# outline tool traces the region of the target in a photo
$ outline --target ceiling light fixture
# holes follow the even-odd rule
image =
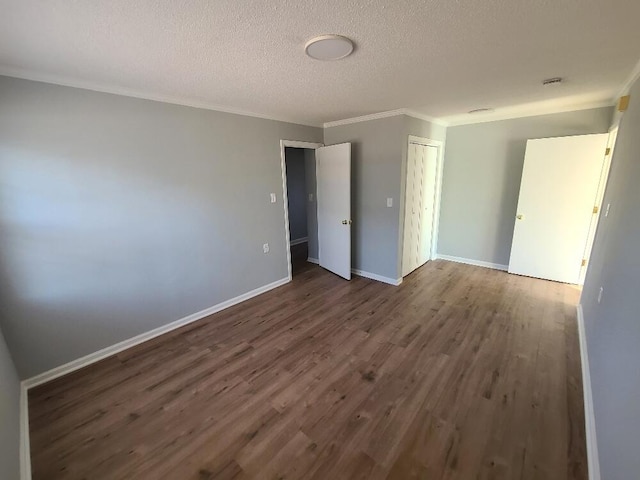
[[[325,60],[323,61],[343,59],[352,53],[354,48],[353,42],[347,38],[339,35],[335,35],[323,35],[310,39],[305,45],[305,53],[310,57],[319,60]]]
[[[495,110],[492,108],[477,108],[479,109],[475,109],[468,112],[469,114],[486,113],[492,112]]]
[[[542,85],[545,86],[555,85],[559,84],[563,82],[563,78],[561,77],[552,77],[554,78],[549,78],[542,81]]]

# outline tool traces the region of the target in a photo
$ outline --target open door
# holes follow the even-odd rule
[[[598,186],[604,162],[608,134],[597,134],[530,140],[527,143],[512,246],[508,271],[512,273],[578,285],[588,238],[592,216],[598,211],[597,198]]]
[[[319,262],[320,266],[346,279],[351,280],[351,143],[345,143],[336,145],[316,148],[317,206],[318,240],[319,250]]]

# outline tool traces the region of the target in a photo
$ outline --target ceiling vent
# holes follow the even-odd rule
[[[471,114],[486,113],[492,112],[495,110],[492,108],[480,108],[472,110],[471,110],[467,113]]]
[[[557,85],[562,83],[563,81],[564,80],[560,77],[552,77],[554,78],[550,78],[543,80],[542,85],[545,86]]]

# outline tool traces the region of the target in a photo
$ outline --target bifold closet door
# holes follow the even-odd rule
[[[435,206],[436,184],[438,147],[428,145],[423,147],[423,173],[422,183],[423,197],[421,227],[421,255],[418,267],[427,262],[432,257],[432,250],[434,227]]]

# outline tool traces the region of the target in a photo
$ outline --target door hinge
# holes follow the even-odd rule
[[[582,267],[586,266],[587,261],[586,259],[582,259],[581,264]]]
[[[605,151],[605,156],[610,155],[611,151],[611,148],[609,147],[607,147]]]
[[[618,111],[623,112],[627,110],[629,105],[630,96],[628,95],[620,97],[618,105]]]
[[[599,210],[598,206],[594,206],[593,209],[593,214],[597,214]]]

